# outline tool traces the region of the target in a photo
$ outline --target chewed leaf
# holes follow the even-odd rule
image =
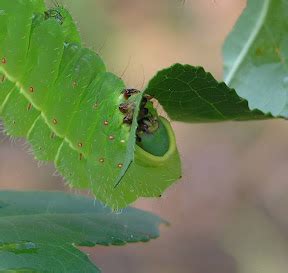
[[[231,89],[224,83],[217,82],[211,74],[206,72],[203,68],[189,65],[176,64],[159,72],[149,83],[145,92],[150,95],[156,98],[164,108],[172,120],[187,122],[211,122],[235,120],[255,120],[272,118],[271,116],[265,115],[259,111],[251,111],[248,106],[248,102],[237,95],[236,91]]]
[[[270,113],[274,116],[279,117],[288,117],[288,103],[287,99],[288,89],[288,75],[287,71],[288,57],[287,34],[288,22],[287,23],[288,9],[288,2],[285,0],[248,0],[246,9],[229,35],[225,43],[223,50],[225,65],[225,83],[231,87],[236,89],[238,95],[249,101],[249,107],[252,109],[258,109],[265,113]]]
[[[140,210],[129,208],[123,210],[121,214],[115,214],[98,202],[88,198],[56,192],[0,192],[0,272],[46,273],[51,272],[67,272],[71,273],[84,272],[101,272],[89,259],[86,254],[76,248],[80,246],[111,245],[121,245],[133,242],[145,242],[159,236],[158,226],[164,222],[158,217]]]
[[[157,197],[181,175],[180,161],[172,128],[166,120],[159,117],[149,98],[136,89],[127,89],[122,79],[107,71],[104,63],[98,54],[81,46],[77,28],[68,11],[58,6],[48,10],[42,10],[43,1],[29,0],[25,1],[19,0],[0,0],[0,9],[5,12],[0,17],[0,112],[7,134],[16,137],[25,137],[31,143],[36,159],[44,161],[54,161],[58,171],[67,181],[71,187],[88,189],[101,201],[114,209],[120,209],[142,196]]]

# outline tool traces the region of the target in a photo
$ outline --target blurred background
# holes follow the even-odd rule
[[[134,244],[121,247],[96,247],[92,249],[84,249],[102,269],[104,273],[213,273],[283,273],[288,271],[288,222],[287,209],[288,189],[287,173],[288,161],[288,127],[285,121],[229,122],[218,124],[191,124],[173,123],[183,163],[183,179],[166,191],[161,199],[149,199],[136,201],[135,206],[155,213],[172,223],[170,227],[161,227],[161,238],[147,243]],[[58,0],[69,8],[78,23],[85,45],[100,53],[110,70],[123,78],[129,86],[143,89],[151,77],[159,70],[177,62],[203,66],[220,80],[222,76],[222,66],[221,47],[226,36],[246,5],[246,0],[75,0]],[[0,189],[34,189],[70,191],[60,177],[54,175],[53,165],[38,166],[24,141],[10,139],[0,134]]]

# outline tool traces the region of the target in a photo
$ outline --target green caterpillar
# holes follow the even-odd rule
[[[97,199],[115,209],[123,208],[139,197],[158,197],[170,185],[181,176],[181,168],[173,131],[168,121],[158,116],[149,97],[141,92],[133,89],[127,89],[120,78],[106,71],[105,65],[99,56],[90,50],[81,46],[80,36],[69,12],[62,7],[57,7],[47,10],[43,0],[0,0],[0,112],[7,134],[16,137],[25,137],[31,143],[36,159],[43,161],[54,161],[57,169],[69,182],[72,187],[91,190]]]

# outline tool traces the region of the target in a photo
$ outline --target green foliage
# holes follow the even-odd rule
[[[247,101],[239,97],[234,90],[229,88],[226,84],[217,82],[210,73],[205,72],[203,68],[199,67],[195,67],[188,65],[175,64],[169,68],[160,71],[150,82],[145,92],[155,97],[165,109],[168,114],[173,120],[193,123],[194,122],[211,122],[233,120],[257,120],[270,118],[270,115],[265,115],[259,111],[250,111],[248,105]]]
[[[270,113],[274,116],[288,117],[288,103],[287,99],[288,91],[287,63],[288,53],[288,42],[287,38],[288,20],[288,0],[249,0],[246,9],[233,30],[230,34],[224,46],[225,72],[225,82],[231,87],[236,89],[238,95],[248,100],[250,109],[258,109],[266,113]]]
[[[0,197],[0,272],[31,272],[46,273],[101,272],[89,260],[87,256],[75,247],[79,246],[110,245],[123,245],[127,243],[148,241],[159,236],[158,225],[164,222],[156,216],[133,208],[128,208],[117,214],[112,213],[109,208],[104,208],[102,204],[94,200],[85,197],[52,192],[12,192],[2,191]]]
[[[218,83],[210,73],[206,73],[202,68],[177,64],[158,73],[149,84],[146,92],[156,97],[172,119],[187,122],[207,122],[231,120],[253,120],[277,117],[288,117],[288,106],[287,97],[288,83],[287,68],[288,46],[287,34],[288,0],[248,0],[247,7],[227,39],[223,49],[225,64],[225,83]]]
[[[161,117],[161,131],[150,139],[149,135],[141,145],[136,145],[136,132],[141,101],[145,93],[156,98],[164,108],[172,120],[194,123],[203,122],[258,120],[276,117],[288,117],[287,89],[288,85],[287,67],[288,47],[287,33],[288,0],[249,0],[247,8],[224,45],[225,71],[225,83],[216,81],[213,76],[200,67],[176,64],[157,73],[144,92],[131,97],[128,101],[134,105],[134,115],[131,127],[123,126],[123,113],[119,113],[119,105],[127,101],[123,95],[124,83],[116,76],[106,71],[105,65],[97,54],[82,47],[76,26],[66,9],[57,8],[45,13],[44,1],[40,0],[0,0],[0,112],[6,126],[7,133],[13,136],[26,137],[33,147],[37,159],[55,162],[57,170],[76,188],[90,188],[97,198],[115,209],[123,207],[140,197],[156,197],[181,176],[181,166],[174,133],[169,122]],[[159,236],[158,225],[164,222],[160,218],[138,210],[129,208],[118,214],[113,214],[111,210],[88,198],[57,193],[33,192],[21,193],[0,191],[0,272],[100,272],[76,246],[121,245],[131,242],[146,241]],[[152,141],[158,143],[158,149],[150,151]],[[162,142],[163,135],[168,138]]]

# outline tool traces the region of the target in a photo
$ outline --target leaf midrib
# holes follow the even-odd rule
[[[246,43],[242,49],[236,60],[233,65],[228,74],[225,78],[225,82],[229,87],[235,75],[236,74],[244,60],[250,49],[257,37],[264,24],[270,7],[271,1],[272,0],[264,0],[263,6],[261,12],[255,25]]]
[[[64,217],[68,213],[39,214],[34,213],[36,214],[27,215],[29,214],[23,215],[11,215],[0,217],[0,222],[4,220],[5,221],[6,220],[10,223],[10,219],[4,219],[7,218],[15,218],[19,219],[19,217],[24,219],[28,216],[36,217],[50,216],[55,216],[55,215]],[[99,225],[100,220],[104,221],[104,223],[106,219],[104,219],[98,218],[96,223],[88,217],[96,216],[95,215],[94,213],[86,213],[88,214],[80,215],[81,216],[86,216],[85,221],[90,223],[94,225]],[[57,222],[53,222],[54,225],[61,228],[62,229],[67,230],[73,233],[78,233],[70,227]],[[141,231],[142,230],[137,230],[137,235],[143,236],[143,238],[148,236],[149,237],[149,241],[157,238],[157,236],[153,236],[152,234],[148,234]],[[125,245],[129,243],[138,242],[142,240],[137,240],[136,237],[132,240],[122,240],[122,241]],[[67,245],[75,244],[75,246],[86,246],[84,245],[80,245],[83,243],[80,241],[78,242],[68,242]],[[95,245],[102,245],[96,240],[91,240],[89,241]],[[68,215],[79,217],[79,214],[80,213],[71,213]],[[130,231],[132,234],[133,230],[127,227],[126,226],[126,232]],[[113,242],[108,242],[108,245],[114,245]],[[37,244],[43,244],[44,246],[44,243],[38,242],[37,240]],[[106,215],[100,212],[99,216],[102,214],[105,216],[108,216]],[[114,223],[117,227],[120,224]],[[54,245],[50,243],[51,246],[57,246],[59,245]],[[163,222],[159,222],[158,224],[163,224]],[[43,220],[47,220],[47,217],[46,218]],[[121,223],[120,226],[122,226]]]

